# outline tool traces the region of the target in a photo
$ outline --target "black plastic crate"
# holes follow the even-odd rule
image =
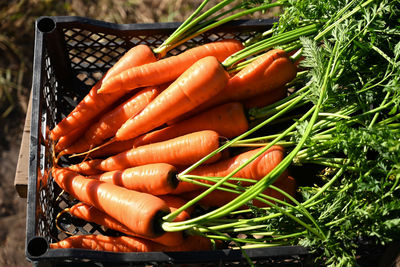
[[[49,265],[61,266],[82,264],[92,266],[124,266],[176,264],[195,264],[224,265],[246,263],[245,257],[240,250],[227,250],[196,252],[185,252],[119,253],[92,251],[75,249],[61,250],[48,248],[48,244],[64,239],[68,236],[56,227],[55,220],[58,213],[65,208],[73,205],[74,201],[66,193],[62,194],[58,187],[47,174],[52,165],[52,151],[48,133],[63,117],[67,115],[118,58],[130,48],[138,44],[146,44],[153,48],[161,44],[166,37],[178,27],[179,23],[125,24],[113,24],[85,18],[69,17],[41,17],[36,22],[35,51],[32,90],[32,110],[28,194],[28,203],[26,241],[26,257],[38,265]],[[272,27],[273,20],[266,20],[242,20],[228,23],[191,40],[168,53],[172,55],[199,44],[227,38],[234,38],[244,41]],[[297,246],[246,249],[246,256],[265,265],[281,263],[285,265],[303,265],[308,253],[305,248]],[[79,234],[92,233],[111,234],[97,225],[67,217],[60,219],[59,224],[69,231]]]

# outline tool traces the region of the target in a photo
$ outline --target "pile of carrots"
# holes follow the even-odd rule
[[[56,183],[78,201],[78,204],[63,211],[82,219],[120,232],[122,236],[116,237],[97,235],[74,235],[49,246],[53,248],[79,248],[120,252],[179,251],[208,250],[219,244],[199,235],[194,235],[184,232],[165,232],[161,226],[164,216],[183,206],[186,202],[204,191],[206,187],[199,184],[214,184],[209,180],[200,178],[197,183],[179,180],[179,173],[202,160],[201,164],[192,170],[189,174],[207,177],[224,177],[258,152],[260,148],[243,149],[232,153],[227,149],[213,154],[225,141],[236,137],[249,130],[249,119],[246,113],[247,108],[271,104],[286,95],[285,85],[296,76],[296,66],[283,50],[275,49],[268,51],[237,73],[229,73],[221,63],[229,56],[243,49],[243,44],[233,38],[193,47],[178,55],[159,59],[147,45],[138,45],[130,49],[93,87],[84,99],[76,106],[74,110],[51,130],[50,137],[54,145],[54,166],[51,173]],[[285,150],[279,146],[273,146],[235,174],[235,177],[259,180],[274,168],[285,156]],[[198,204],[207,207],[221,206],[235,198],[238,194],[216,190],[200,200]],[[286,172],[273,184],[293,195],[295,191],[295,181]],[[179,214],[173,221],[184,221],[190,218],[196,206],[192,206]],[[65,164],[70,157],[81,157],[81,161],[76,164]],[[282,195],[271,189],[263,193],[282,199]],[[253,205],[263,207],[264,203],[254,200]],[[231,181],[244,187],[251,184]],[[60,157],[66,159],[61,164]]]

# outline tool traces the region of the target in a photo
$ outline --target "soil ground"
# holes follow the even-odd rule
[[[0,147],[0,231],[0,266],[29,266],[25,256],[25,240],[26,200],[19,197],[13,185],[16,167],[18,159],[19,150],[21,137],[22,137],[23,115],[18,115],[14,114],[8,119],[21,122],[8,129],[7,136],[2,136],[1,139],[7,139],[8,146],[1,144]]]

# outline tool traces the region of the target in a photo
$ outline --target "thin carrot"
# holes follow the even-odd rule
[[[224,90],[210,100],[200,105],[193,111],[167,123],[171,124],[214,106],[233,101],[242,101],[274,90],[283,86],[290,81],[296,76],[296,66],[291,61],[285,51],[279,49],[275,49],[269,51],[258,58],[232,77],[229,80]]]
[[[64,169],[78,173],[82,175],[95,175],[103,173],[98,167],[102,160],[100,159],[93,159],[95,160],[91,160],[80,162],[80,163],[64,167]]]
[[[148,132],[172,119],[173,119],[195,108],[215,96],[225,87],[228,80],[228,74],[224,69],[216,58],[212,56],[208,56],[197,61],[166,89],[162,92],[141,112],[136,116],[124,123],[114,136],[117,141],[130,139]]]
[[[102,158],[112,156],[117,154],[128,150],[134,147],[135,138],[132,139],[130,139],[123,141],[117,141],[109,143],[105,145],[102,145],[100,148],[89,153],[90,158]]]
[[[80,139],[71,146],[64,150],[62,154],[70,154],[84,152],[100,144],[109,137],[112,137],[123,123],[140,112],[158,95],[161,90],[159,87],[148,87],[143,89],[104,115],[97,121],[91,125]]]
[[[66,210],[72,215],[86,221],[95,223],[104,227],[118,231],[125,234],[142,238],[148,239],[157,243],[168,246],[177,246],[183,242],[183,236],[182,232],[166,232],[159,237],[151,238],[144,237],[130,231],[127,227],[111,217],[105,213],[99,210],[94,207],[84,203],[78,203],[67,209]]]
[[[219,147],[220,143],[220,136],[214,131],[208,130],[204,130],[177,137],[169,140],[150,144],[130,149],[105,159],[94,159],[66,167],[68,169],[86,175],[91,175],[88,173],[95,173],[112,171],[117,170],[123,170],[127,168],[155,163],[166,163],[175,166],[188,166],[198,161]],[[220,152],[206,161],[206,163],[214,162],[220,159],[221,155]]]
[[[52,176],[56,182],[61,188],[80,201],[90,205],[104,212],[126,226],[131,231],[140,235],[151,237],[161,236],[163,233],[159,220],[171,211],[164,201],[157,197],[149,194],[138,192],[114,185],[81,176],[74,172],[61,168],[52,168]]]
[[[88,126],[89,127],[93,122],[93,120],[88,120],[90,121],[85,122],[80,126],[82,127],[75,128],[75,129],[60,137],[56,144],[55,145],[54,149],[56,154],[60,153],[63,150],[67,148],[76,142],[85,132]]]
[[[273,146],[242,169],[236,173],[233,177],[245,178],[259,180],[269,173],[275,166],[281,162],[285,155],[284,148],[280,146]],[[259,152],[262,148],[258,148],[240,154],[225,160],[212,164],[200,166],[189,173],[192,175],[214,177],[223,177],[229,174],[253,156]],[[204,188],[205,187],[188,182],[181,181],[173,194],[179,194],[181,193]],[[211,181],[200,180],[202,182],[211,184]],[[248,183],[241,182],[241,185],[246,186]]]
[[[170,208],[171,212],[173,212],[184,205],[185,203],[186,205],[186,200],[180,197],[172,195],[161,195],[160,198],[165,201]],[[186,210],[182,211],[174,220],[175,221],[183,221],[188,219],[192,216],[190,215],[193,211],[195,209],[191,206]]]
[[[49,244],[51,249],[76,248],[101,251],[118,252],[157,252],[162,251],[166,252],[179,251],[192,251],[211,250],[213,249],[213,245],[210,239],[201,236],[191,235],[186,238],[183,243],[177,246],[166,246],[158,244],[152,241],[140,238],[128,236],[113,237],[101,235],[78,235],[76,236],[71,236],[58,242]]]
[[[150,193],[154,195],[163,195],[172,192],[177,186],[179,182],[177,178],[178,173],[175,167],[169,164],[163,163],[156,163],[152,164],[143,165],[122,170],[113,171],[88,177],[127,188],[133,190],[146,193]]]
[[[249,126],[243,107],[243,105],[237,102],[232,102],[217,107],[201,113],[196,116],[189,118],[188,119],[164,128],[137,137],[133,143],[135,147],[151,143],[167,140],[182,135],[201,130],[212,130],[217,132],[221,136],[228,138],[233,138],[247,131]]]
[[[98,92],[103,94],[118,91],[125,91],[134,89],[140,87],[163,84],[175,80],[192,65],[200,59],[210,56],[214,56],[221,62],[232,54],[242,49],[243,45],[239,41],[232,39],[227,39],[225,40],[217,41],[192,48],[178,55],[162,59],[156,62],[132,68],[125,71],[103,83]]]
[[[51,130],[50,134],[52,141],[57,141],[60,137],[81,126],[86,121],[90,120],[106,110],[111,104],[115,102],[127,92],[119,91],[112,94],[107,94],[99,95],[96,91],[100,88],[103,81],[107,81],[108,78],[118,74],[127,69],[137,66],[156,61],[156,59],[150,47],[143,45],[137,45],[131,49],[121,57],[105,75],[102,79],[95,84],[90,91],[78,105],[71,111],[69,115],[60,122]]]

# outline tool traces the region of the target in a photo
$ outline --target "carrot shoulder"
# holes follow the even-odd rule
[[[225,40],[217,41],[192,48],[176,56],[165,58],[155,62],[129,69],[103,83],[99,91],[101,93],[108,93],[116,91],[124,91],[146,86],[161,84],[172,81],[179,77],[184,71],[197,61],[202,58],[209,56],[214,56],[221,62],[232,54],[242,49],[243,45],[239,41],[232,39],[227,39]]]
[[[104,111],[126,93],[122,91],[116,91],[116,93],[99,95],[97,92],[101,86],[102,82],[119,73],[134,66],[137,66],[156,61],[156,59],[150,47],[143,45],[137,45],[129,50],[105,75],[102,79],[95,84],[90,91],[78,105],[71,111],[69,115],[60,122],[51,130],[50,135],[51,139],[55,141],[72,130],[81,126],[84,122],[92,119]]]
[[[90,205],[104,212],[126,226],[131,231],[140,235],[151,237],[156,237],[162,235],[163,231],[159,222],[160,218],[171,211],[164,201],[150,194],[138,192],[114,185],[92,179],[87,178],[70,171],[60,168],[53,168],[52,175],[56,182],[61,188],[80,201]]]

